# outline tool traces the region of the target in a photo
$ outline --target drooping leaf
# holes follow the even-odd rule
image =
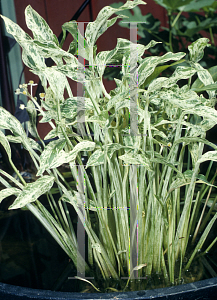
[[[208,160],[213,161],[217,161],[217,151],[209,151],[207,152],[201,156],[201,157],[198,161],[198,163],[201,163],[205,161],[210,161]]]
[[[10,196],[14,195],[16,196],[20,194],[21,190],[16,188],[10,187],[12,188],[7,188],[0,191],[0,203],[6,198]]]
[[[188,170],[184,172],[182,177],[178,177],[176,180],[171,183],[169,193],[174,190],[183,186],[190,184],[192,179],[193,172],[192,170]],[[210,183],[203,174],[198,174],[196,177],[196,183],[200,183],[202,184],[204,183],[209,186],[216,187]]]
[[[10,145],[6,137],[2,131],[0,129],[0,142],[4,148],[9,158],[11,158],[11,150]]]
[[[20,193],[19,195],[13,203],[9,208],[10,209],[17,209],[26,206],[26,204],[36,201],[40,196],[44,194],[50,190],[54,182],[54,177],[48,176],[43,176],[36,181],[32,183],[27,184]]]

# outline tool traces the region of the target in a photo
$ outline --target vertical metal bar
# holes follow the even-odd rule
[[[138,79],[137,68],[138,55],[137,50],[137,23],[134,23],[130,22],[130,40],[132,43],[130,46],[130,134],[134,136],[138,135],[138,113],[137,109],[138,89],[138,82],[137,77]]]
[[[84,49],[84,26],[85,22],[78,22],[78,32],[80,32],[80,34],[78,34],[78,41],[77,39],[78,45],[78,62],[79,62],[78,66],[78,70],[77,77],[78,75],[77,90],[77,133],[82,136],[84,137],[85,135],[85,130],[84,126],[85,120],[85,104],[84,91],[83,87],[85,82],[85,64],[84,59],[80,54]]]
[[[82,217],[82,221],[78,216],[77,229],[77,240],[78,244],[77,253],[77,257],[79,257],[78,253],[79,254],[83,257],[83,262],[80,267],[77,267],[77,276],[84,278],[85,276],[85,231],[84,227],[85,221],[85,207],[84,184],[84,173],[80,166],[78,166],[78,172],[77,187],[79,195],[78,200],[78,209],[80,210]],[[78,266],[80,265],[79,263]]]
[[[132,272],[131,278],[134,279],[138,277],[138,272],[133,270],[137,265],[138,258],[137,239],[137,232],[138,212],[138,203],[137,182],[137,166],[135,165],[131,165],[130,168],[130,273]]]

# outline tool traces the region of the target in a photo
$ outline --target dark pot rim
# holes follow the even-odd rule
[[[145,290],[130,292],[102,293],[80,293],[58,292],[46,290],[40,290],[0,283],[0,299],[9,300],[26,300],[30,299],[47,300],[64,300],[79,299],[77,300],[86,299],[104,299],[108,300],[121,299],[128,299],[126,300],[134,299],[138,300],[147,299],[162,299],[177,300],[186,299],[190,300],[197,299],[217,299],[217,277],[213,278],[191,283],[171,287],[149,290]]]

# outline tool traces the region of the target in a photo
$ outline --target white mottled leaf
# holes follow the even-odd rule
[[[54,177],[48,176],[43,176],[36,181],[32,183],[27,184],[23,189],[19,195],[13,203],[9,208],[10,209],[15,209],[24,207],[27,204],[35,201],[42,195],[49,191],[53,185],[54,181]]]
[[[188,170],[183,173],[183,177],[179,177],[174,181],[171,183],[169,193],[174,190],[183,186],[190,184],[192,179],[193,173],[193,171],[192,170]],[[214,188],[214,185],[210,184],[210,183],[203,174],[198,174],[196,177],[197,181],[195,182],[198,183],[203,184],[204,183],[209,186],[213,186]]]
[[[11,188],[2,189],[0,192],[0,203],[6,198],[10,196],[14,195],[16,196],[20,194],[21,190],[16,188],[11,187]]]
[[[25,15],[27,27],[31,30],[35,39],[41,41],[47,42],[48,41],[52,41],[58,44],[58,40],[56,36],[55,36],[45,20],[29,5],[28,5],[25,10]]]
[[[87,168],[91,166],[96,166],[100,165],[104,163],[104,152],[99,149],[95,151],[89,158],[87,162],[86,167]]]
[[[147,78],[148,77],[153,73],[155,69],[158,64],[162,64],[171,60],[173,60],[177,61],[184,57],[185,55],[185,53],[175,53],[169,52],[162,56],[157,57],[159,56],[148,57],[142,60],[140,65],[138,69],[138,84],[140,85],[144,83]]]
[[[39,141],[39,137],[36,124],[37,124],[37,120],[36,122],[37,116],[37,112],[34,103],[32,101],[28,101],[26,110],[29,116],[29,121],[27,123],[28,130],[33,137],[38,139]]]
[[[119,159],[123,160],[125,164],[142,165],[149,170],[152,171],[151,164],[150,165],[150,160],[143,154],[136,154],[128,153],[118,157]]]
[[[66,118],[72,119],[72,118],[76,117],[79,110],[83,108],[83,103],[79,101],[78,101],[77,97],[72,97],[74,98],[69,98],[64,101],[61,105],[60,107],[62,115],[63,116]],[[85,103],[85,114],[87,114],[90,110],[94,110],[94,107],[90,99],[91,98],[83,98],[83,99]]]
[[[6,137],[2,131],[0,129],[0,142],[4,148],[9,158],[11,158],[11,150],[10,145]]]
[[[39,197],[47,192],[52,188],[54,181],[54,177],[48,176],[44,176],[32,183],[28,183],[23,189],[12,205],[8,208],[11,209],[15,209],[20,208],[26,206],[26,204],[36,201]]]
[[[195,63],[194,65],[197,70],[198,77],[201,82],[206,86],[209,86],[210,84],[214,84],[214,81],[211,74],[210,74],[208,70],[204,69],[199,63]],[[207,93],[208,93],[210,98],[215,97],[215,90],[211,90],[207,89]]]
[[[51,141],[45,148],[40,157],[40,167],[37,173],[37,177],[38,176],[42,175],[45,170],[51,168],[52,165],[59,164],[59,165],[63,163],[64,163],[64,157],[59,156],[59,154],[62,150],[66,144],[66,143],[65,139],[59,139],[57,140]]]
[[[113,25],[112,21],[108,20],[109,17],[116,12],[128,9],[131,9],[136,6],[140,4],[147,4],[143,1],[139,0],[136,0],[132,1],[128,1],[122,6],[116,9],[109,6],[105,6],[99,13],[95,21],[93,22],[89,22],[86,29],[85,35],[87,42],[89,46],[93,46],[95,43],[97,39],[101,35],[107,30],[107,28]]]
[[[84,38],[81,34],[79,29],[78,28],[77,22],[73,20],[73,21],[68,22],[63,24],[62,26],[63,30],[68,31],[73,37],[76,42],[76,44],[78,43],[80,44],[75,46],[77,46],[76,48],[78,49],[79,47],[79,55],[86,59],[88,59],[88,55],[89,51],[88,46]]]
[[[95,142],[85,141],[78,143],[74,148],[73,150],[68,153],[67,152],[66,158],[66,162],[69,162],[75,160],[75,159],[77,155],[80,151],[93,151],[95,147]]]
[[[209,39],[207,38],[201,38],[197,40],[190,45],[188,47],[190,53],[190,57],[191,61],[192,61],[196,63],[201,60],[204,54],[204,50],[209,44]]]
[[[30,36],[22,30],[20,26],[15,23],[8,18],[4,16],[1,16],[3,19],[4,20],[6,29],[8,33],[14,36],[14,37],[18,42],[19,43],[21,41],[28,41],[32,40]]]
[[[0,107],[0,128],[4,129],[8,129],[9,130],[16,136],[26,136],[25,132],[21,124],[15,117],[2,107]]]
[[[198,163],[202,163],[202,162],[211,160],[212,161],[217,161],[217,151],[209,151],[207,152],[201,156],[201,157],[198,161]]]
[[[67,85],[67,81],[66,76],[59,72],[56,66],[48,68],[47,67],[44,71],[44,73],[50,85],[50,87],[54,93],[56,98],[63,99],[63,96],[65,88]]]

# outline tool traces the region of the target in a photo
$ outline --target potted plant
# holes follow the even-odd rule
[[[215,91],[217,87],[208,71],[199,64],[204,48],[208,46],[208,39],[201,38],[189,46],[189,60],[184,59],[186,53],[175,53],[169,52],[162,56],[143,57],[144,52],[157,43],[153,40],[146,46],[124,39],[118,38],[116,49],[97,53],[96,41],[120,16],[109,19],[113,14],[145,3],[141,0],[128,1],[120,8],[104,7],[99,13],[95,21],[88,24],[83,37],[75,21],[63,24],[63,32],[69,31],[74,38],[68,51],[63,51],[56,37],[43,18],[29,6],[25,10],[27,26],[33,33],[33,39],[17,25],[7,18],[3,17],[8,32],[13,35],[23,49],[22,55],[24,63],[39,77],[46,93],[40,95],[41,104],[33,97],[32,88],[34,83],[24,84],[15,92],[27,95],[29,100],[26,107],[21,107],[29,112],[29,130],[31,137],[27,136],[18,120],[4,109],[0,107],[0,128],[9,130],[13,135],[6,135],[0,130],[0,141],[6,151],[11,165],[18,178],[14,178],[5,171],[0,170],[0,179],[5,188],[0,193],[0,202],[12,195],[17,196],[9,209],[29,209],[50,233],[76,266],[79,279],[88,283],[99,292],[119,292],[135,291],[149,288],[150,278],[159,278],[164,287],[193,281],[188,275],[194,262],[197,266],[197,271],[191,276],[199,281],[203,262],[203,258],[216,242],[217,236],[207,245],[203,247],[217,217],[214,209],[217,198],[211,199],[216,173],[212,173],[212,164],[217,158],[217,146],[205,139],[206,132],[217,123],[217,113],[214,107],[216,99]],[[27,184],[16,168],[11,158],[10,142],[21,143],[29,153],[37,170],[36,181]],[[106,65],[117,64],[121,65],[122,79],[115,79],[117,87],[108,93],[103,83],[103,75]],[[36,125],[36,110],[43,116],[41,122],[49,122],[52,128],[45,139],[54,139],[46,146],[38,135]],[[73,95],[69,84],[70,80],[79,82],[84,87],[84,94]],[[58,168],[63,165],[67,165],[75,181],[71,186]],[[177,67],[170,77],[158,77],[159,73],[172,65]],[[78,216],[77,235],[71,219],[71,206]],[[200,171],[200,165],[209,160],[209,166],[204,175]],[[52,58],[56,66],[46,67],[45,58]],[[52,186],[58,189],[58,201],[53,197]],[[39,200],[40,195],[47,195],[47,206]],[[213,149],[203,154],[204,145],[209,145]],[[197,84],[192,85],[192,78],[196,74],[198,78]],[[89,62],[84,71],[83,59]],[[183,80],[187,83],[179,87],[179,80]],[[211,207],[206,211],[207,205],[211,200]],[[88,239],[84,248],[85,238],[84,231]],[[76,295],[71,297],[93,297]]]

